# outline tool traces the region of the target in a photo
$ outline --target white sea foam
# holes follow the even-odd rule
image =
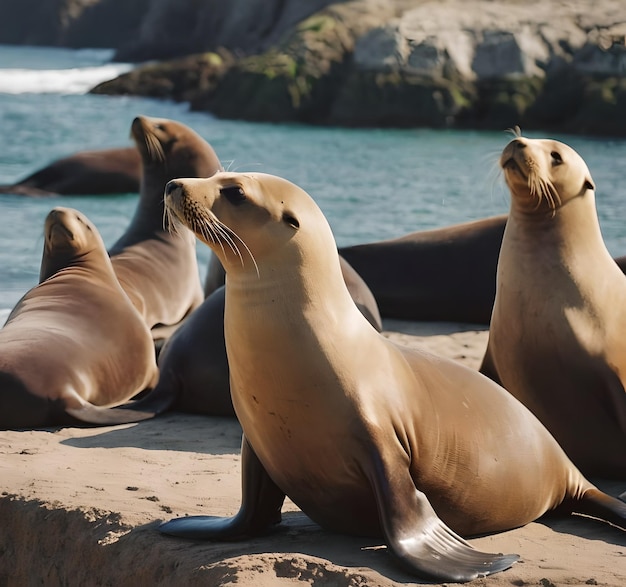
[[[62,69],[0,69],[0,93],[15,94],[35,93],[40,94],[44,93],[53,94],[84,94],[99,83],[112,79],[132,69],[133,64],[112,63],[99,66]]]

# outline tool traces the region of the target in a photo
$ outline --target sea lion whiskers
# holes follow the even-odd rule
[[[515,138],[520,138],[522,137],[522,133],[521,128],[517,125],[514,126],[514,127],[506,129],[506,133],[512,134]]]
[[[172,214],[168,207],[164,205],[163,208],[163,227],[170,235],[174,236],[183,237],[183,232],[181,232],[180,228],[185,228],[185,224],[179,218]]]
[[[529,160],[527,163],[529,170],[527,179],[530,193],[531,196],[537,196],[537,203],[535,210],[539,208],[544,198],[547,202],[554,215],[557,207],[562,203],[558,192],[549,178],[544,177],[533,161]]]
[[[149,155],[153,162],[164,163],[165,161],[165,154],[161,143],[153,132],[149,129],[144,129],[144,139],[147,150]]]
[[[259,275],[259,269],[256,261],[250,249],[247,245],[234,231],[219,220],[211,210],[193,205],[193,214],[183,213],[182,221],[193,231],[208,245],[219,243],[224,253],[223,242],[226,242],[235,255],[239,258],[242,266],[245,266],[244,258],[236,241],[240,242],[247,252],[255,268],[258,277]],[[177,216],[181,213],[173,211]]]
[[[219,230],[219,231],[231,246],[231,248],[234,246],[243,266],[244,266],[244,261],[237,245],[231,238],[232,236],[241,243],[249,255],[251,260],[254,265],[257,277],[260,277],[259,269],[253,254],[245,242],[234,231],[217,219],[215,219],[215,228]]]

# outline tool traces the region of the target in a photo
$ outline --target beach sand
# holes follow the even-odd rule
[[[239,452],[242,431],[235,420],[171,413],[143,423],[101,428],[66,428],[0,433],[0,586],[51,585],[87,586],[96,585],[239,585],[260,587],[305,585],[385,587],[421,583],[400,569],[380,540],[337,535],[320,529],[287,500],[282,527],[268,536],[236,543],[203,543],[162,536],[156,529],[161,521],[188,514],[231,515],[238,511],[241,496]],[[469,540],[475,547],[492,552],[518,553],[522,558],[511,569],[470,583],[477,586],[527,586],[597,585],[615,587],[626,586],[626,533],[592,519],[574,516],[563,519],[544,519],[507,532]],[[488,335],[484,328],[457,324],[386,321],[385,335],[400,342],[421,347],[478,368]],[[603,489],[617,496],[626,489],[626,482],[598,482]]]

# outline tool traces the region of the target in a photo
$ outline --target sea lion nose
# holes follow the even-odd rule
[[[171,180],[166,184],[165,191],[165,197],[170,196],[177,191],[181,189],[181,185],[179,181],[175,180]]]

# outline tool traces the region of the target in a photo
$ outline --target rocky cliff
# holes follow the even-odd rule
[[[0,4],[0,43],[61,46],[70,47],[107,47],[117,49],[117,60],[140,61],[175,57],[222,48],[245,53],[262,51],[278,41],[282,34],[300,21],[337,0],[69,0],[4,0]]]

